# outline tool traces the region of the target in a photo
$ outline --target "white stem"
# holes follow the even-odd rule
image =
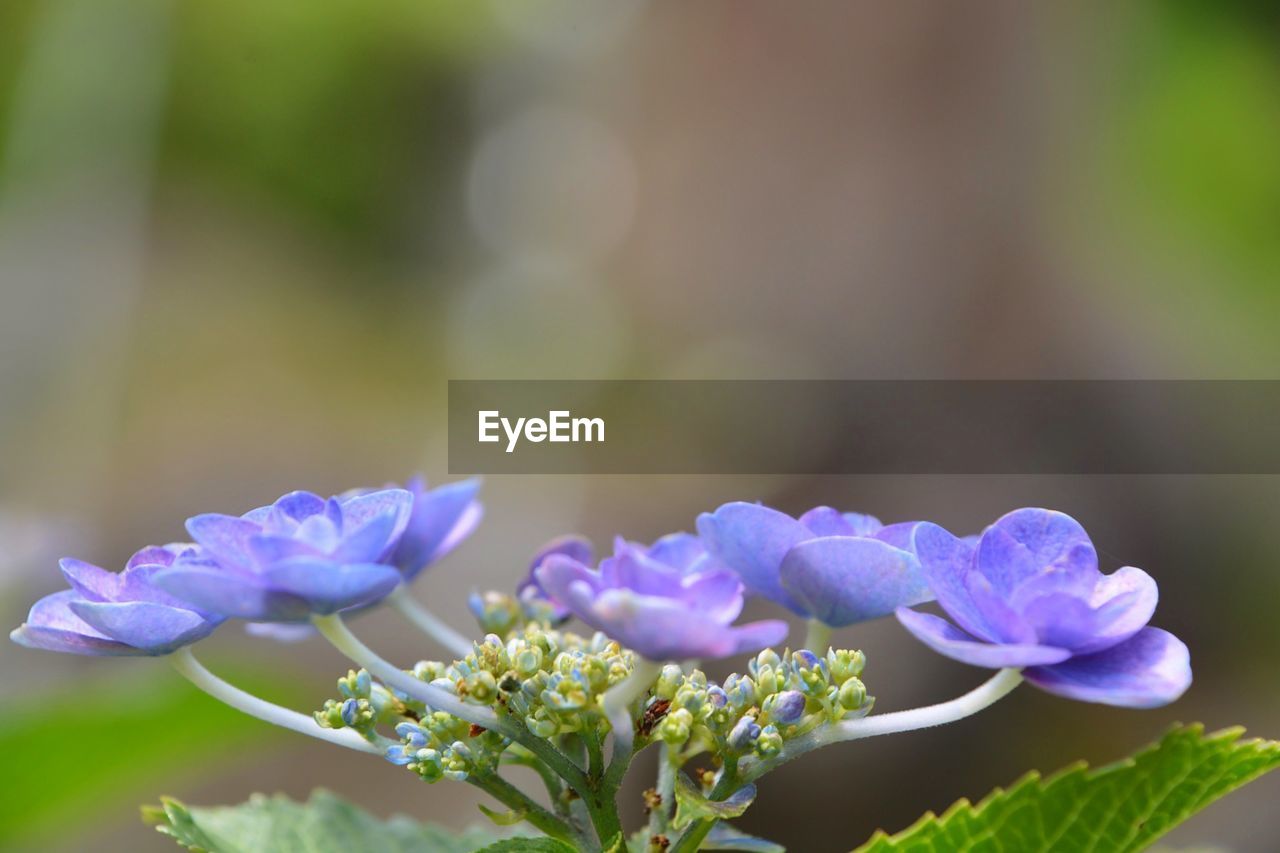
[[[242,712],[278,726],[341,746],[378,755],[384,751],[349,729],[324,729],[313,718],[261,699],[238,688],[217,677],[197,661],[189,648],[181,648],[172,654],[169,659],[174,669],[207,694]]]
[[[810,619],[807,624],[807,629],[804,648],[820,657],[826,654],[830,643],[833,628],[816,619]]]
[[[634,720],[630,706],[651,687],[661,673],[663,664],[658,663],[636,656],[631,674],[624,680],[609,689],[602,697],[602,711],[610,722],[613,734],[613,751],[611,760],[615,762],[624,758],[629,759],[634,741]]]
[[[491,709],[467,704],[458,696],[443,689],[424,682],[380,657],[349,630],[338,614],[323,616],[313,616],[313,622],[322,635],[344,655],[367,670],[385,684],[439,711],[445,712],[471,723],[490,729],[499,728],[499,720]]]
[[[999,671],[991,678],[975,689],[953,700],[925,707],[844,721],[833,725],[821,727],[786,744],[778,755],[766,761],[747,760],[742,769],[743,780],[749,781],[800,755],[829,744],[887,734],[891,734],[933,727],[960,720],[987,708],[1016,688],[1023,680],[1019,669],[1007,668]]]
[[[674,751],[668,748],[660,751],[658,759],[658,774],[656,788],[658,796],[658,804],[650,814],[649,827],[650,836],[664,834],[674,805],[674,789],[677,770]]]
[[[448,625],[424,606],[408,595],[407,591],[403,586],[398,588],[384,600],[422,631],[445,647],[458,658],[464,658],[473,651],[473,645],[470,639]]]

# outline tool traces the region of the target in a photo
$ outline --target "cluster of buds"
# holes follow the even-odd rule
[[[655,687],[650,716],[663,712],[652,733],[673,748],[684,748],[690,754],[706,750],[723,758],[754,754],[765,759],[779,753],[785,741],[822,725],[868,714],[873,702],[859,677],[866,660],[860,651],[830,649],[824,658],[804,649],[779,655],[767,648],[748,663],[748,674],[731,674],[721,685],[711,684],[699,669],[687,674],[674,664],[665,667]]]
[[[553,740],[566,735],[589,733],[603,738],[610,725],[601,711],[600,698],[609,688],[626,679],[633,669],[633,655],[600,633],[587,637],[554,629],[544,621],[510,621],[506,640],[493,632],[474,645],[472,653],[455,662],[421,661],[411,671],[416,678],[453,694],[468,703],[491,708],[500,715],[517,719],[539,738]],[[398,742],[388,749],[387,758],[432,782],[442,778],[465,780],[475,769],[496,767],[500,755],[511,745],[505,738],[446,713],[434,711],[415,699],[375,683],[363,669],[338,681],[343,700],[329,700],[315,718],[325,728],[353,728],[371,741],[378,738],[376,726],[394,724]],[[504,611],[502,596],[490,596],[493,611]]]

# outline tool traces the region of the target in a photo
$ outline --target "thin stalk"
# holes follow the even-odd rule
[[[658,796],[658,803],[650,814],[648,830],[650,837],[666,833],[672,812],[676,774],[678,770],[675,751],[671,748],[661,749],[658,759],[658,776],[655,790]]]
[[[820,657],[825,654],[829,647],[833,628],[817,619],[808,619],[804,649],[812,652]]]
[[[451,627],[424,606],[409,595],[406,588],[401,586],[386,597],[385,601],[419,629],[442,645],[458,658],[464,658],[473,651],[473,645],[470,639]]]
[[[521,815],[523,819],[547,835],[568,842],[576,842],[580,840],[578,834],[565,822],[547,810],[519,789],[495,773],[471,773],[466,781],[489,794]]]
[[[669,853],[696,853],[707,836],[719,820],[707,818],[698,820],[690,824],[676,842],[669,849]]]
[[[611,766],[624,758],[629,761],[633,751],[635,731],[635,719],[630,706],[648,691],[661,673],[662,664],[636,656],[631,674],[623,681],[610,688],[601,699],[603,712],[609,720],[613,730],[613,746]]]
[[[492,709],[465,703],[456,695],[422,681],[380,657],[349,630],[338,614],[313,617],[313,622],[321,633],[342,653],[388,685],[437,710],[445,712],[465,721],[497,732],[523,746],[548,766],[584,797],[588,790],[588,781],[583,771],[543,739],[537,737],[518,721],[500,718]]]
[[[344,747],[381,756],[383,749],[367,741],[351,729],[324,729],[311,717],[274,704],[246,692],[215,676],[196,659],[189,648],[183,647],[168,657],[173,668],[205,693],[242,712],[281,727]]]
[[[744,761],[742,776],[745,781],[752,781],[781,765],[803,754],[829,744],[875,736],[910,731],[937,726],[963,719],[988,707],[1016,688],[1023,680],[1019,669],[1007,668],[999,671],[991,678],[975,689],[953,700],[920,708],[844,721],[834,725],[822,727],[788,742],[777,756],[764,761],[749,758]]]

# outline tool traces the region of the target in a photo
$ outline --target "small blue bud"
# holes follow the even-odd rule
[[[341,716],[344,723],[348,726],[355,726],[357,722],[359,710],[359,701],[353,698],[349,698],[344,701],[341,710]]]
[[[707,689],[706,693],[709,703],[715,708],[722,708],[726,706],[728,702],[728,696],[721,687],[713,685]]]
[[[769,714],[772,720],[780,724],[789,725],[798,722],[803,715],[805,710],[806,700],[803,694],[794,690],[789,690],[773,695],[767,699],[764,708]]]
[[[752,717],[748,715],[741,718],[729,733],[728,742],[731,748],[738,751],[745,751],[750,749],[762,730]]]
[[[413,757],[407,753],[403,745],[397,744],[387,748],[385,755],[386,760],[396,765],[401,766],[407,765],[413,761]]]

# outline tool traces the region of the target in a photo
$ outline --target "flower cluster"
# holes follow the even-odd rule
[[[662,714],[654,729],[656,736],[670,746],[682,748],[687,753],[709,752],[717,762],[753,754],[765,759],[776,755],[787,740],[811,731],[818,726],[867,715],[873,702],[860,678],[866,659],[860,651],[829,649],[823,658],[806,649],[780,655],[768,648],[749,661],[747,674],[731,674],[721,684],[711,683],[699,669],[686,675],[678,665],[667,665],[656,683],[650,709],[661,708]]]
[[[1022,681],[1072,700],[1148,708],[1175,701],[1192,683],[1188,648],[1172,634],[1149,625],[1159,597],[1154,579],[1133,566],[1102,574],[1093,542],[1078,522],[1060,512],[1031,508],[1009,512],[976,536],[960,537],[926,521],[884,525],[874,517],[819,507],[795,517],[755,504],[729,503],[696,519],[697,534],[675,533],[646,545],[620,538],[598,564],[589,541],[561,536],[536,553],[514,594],[475,593],[469,603],[486,636],[474,644],[401,591],[404,585],[466,538],[482,515],[474,480],[428,490],[416,479],[405,487],[354,490],[329,498],[298,491],[242,515],[204,514],[187,520],[192,543],[144,548],[117,574],[72,558],[60,564],[70,588],[41,599],[11,638],[26,646],[85,655],[167,655],[179,673],[226,703],[284,727],[356,750],[379,754],[429,782],[450,779],[477,785],[548,834],[596,849],[613,844],[620,830],[615,798],[634,753],[661,743],[659,787],[649,792],[653,849],[663,849],[668,829],[691,833],[679,849],[692,849],[714,819],[670,812],[676,794],[746,804],[755,795],[751,781],[786,760],[826,744],[952,722],[993,703]],[[223,682],[198,663],[188,648],[230,618],[249,620],[276,634],[316,630],[358,666],[338,681],[339,695],[310,716],[275,706]],[[861,675],[866,662],[862,652],[828,647],[832,629],[891,614],[914,636],[946,657],[1000,672],[966,696],[930,707],[875,716]],[[381,658],[352,633],[341,616],[385,602],[459,657],[449,663],[427,660],[405,670]],[[748,596],[763,599],[809,621],[806,648],[783,651],[789,625],[778,618],[739,623]],[[499,776],[503,764],[531,765],[549,789],[551,812]],[[716,683],[699,663],[750,653],[745,670]],[[693,788],[676,781],[682,767],[699,754],[712,762]],[[913,607],[935,601],[949,620]],[[591,629],[588,635],[567,630],[571,617]],[[599,843],[588,839],[584,810]]]
[[[15,641],[32,647],[90,655],[164,655],[207,636],[229,616],[264,622],[292,622],[377,602],[456,546],[475,527],[481,513],[473,480],[429,490],[416,478],[405,489],[359,490],[327,499],[299,490],[241,516],[206,514],[190,518],[185,525],[195,543],[143,548],[131,558],[122,574],[111,573],[77,559],[62,560],[62,571],[72,589],[47,596],[34,605],[25,624],[11,634]]]

